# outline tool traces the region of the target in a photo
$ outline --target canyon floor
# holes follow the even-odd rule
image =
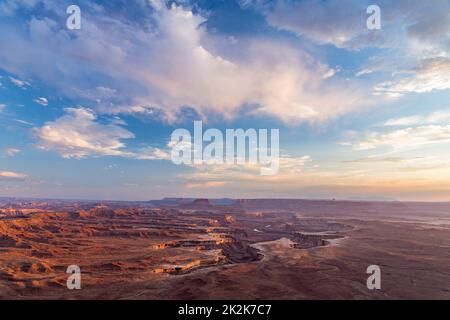
[[[417,203],[284,200],[242,200],[235,203],[218,205],[205,200],[174,203],[141,203],[135,204],[119,203],[18,203],[9,201],[0,217],[0,299],[269,299],[450,299],[450,205]],[[366,268],[371,265],[378,265],[381,269],[381,290],[368,290]],[[66,284],[69,275],[66,271],[72,264],[81,268],[81,290],[68,290]]]

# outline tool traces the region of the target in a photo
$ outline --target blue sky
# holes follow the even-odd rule
[[[270,0],[90,1],[0,0],[0,196],[143,200],[167,196],[206,197],[287,197],[294,198],[387,199],[441,201],[450,201],[450,2],[446,0],[423,1],[419,0],[376,1],[381,10],[382,29],[368,31],[366,9],[373,1],[329,0]],[[170,160],[169,138],[176,128],[192,129],[194,120],[202,120],[207,128],[276,128],[280,130],[281,166],[278,176],[263,177],[247,166],[176,166]],[[71,3],[81,7],[81,30],[68,30],[66,9]]]

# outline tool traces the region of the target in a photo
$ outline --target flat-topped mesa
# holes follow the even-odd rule
[[[227,263],[226,257],[222,256],[218,256],[214,258],[206,260],[195,260],[183,265],[169,266],[163,266],[153,269],[153,273],[165,273],[175,275],[187,274],[198,269],[215,266],[222,265]]]
[[[198,198],[200,199],[195,199],[192,204],[195,205],[203,205],[210,206],[211,204],[209,200],[208,199],[204,199]]]
[[[194,200],[187,203],[180,203],[178,204],[178,208],[184,209],[195,210],[200,210],[215,209],[215,204],[211,203],[209,199],[203,198],[199,198]]]
[[[0,217],[21,217],[33,214],[34,213],[44,213],[49,211],[37,208],[14,208],[10,207],[8,208],[4,208],[0,209]]]
[[[12,208],[7,208],[5,209],[0,209],[0,214],[7,216],[22,216],[23,214],[22,210],[20,210]]]
[[[325,246],[329,244],[329,241],[326,239],[336,239],[343,238],[343,236],[339,235],[332,235],[310,234],[305,234],[298,232],[294,234],[294,239],[295,245],[294,243],[293,248],[308,249],[316,247]]]
[[[209,240],[178,240],[160,244],[156,244],[152,246],[152,249],[157,250],[168,248],[197,247],[198,249],[205,250],[217,249],[221,245],[235,242],[234,239],[230,237],[225,237],[223,238],[217,238]]]

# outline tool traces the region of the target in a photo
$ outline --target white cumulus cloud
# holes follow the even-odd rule
[[[114,123],[103,124],[97,121],[97,116],[91,109],[78,107],[80,108],[69,108],[65,109],[65,115],[51,122],[47,122],[43,127],[33,129],[35,134],[39,140],[38,147],[45,150],[54,150],[62,156],[66,158],[84,158],[90,156],[116,156],[146,160],[167,159],[169,156],[159,149],[155,148],[148,148],[142,149],[137,152],[127,150],[123,140],[134,138],[134,134],[122,127]]]
[[[34,102],[43,106],[48,106],[48,99],[44,97],[39,97],[33,100]]]

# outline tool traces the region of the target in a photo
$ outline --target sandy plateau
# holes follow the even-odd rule
[[[428,204],[420,203],[283,200],[240,200],[226,204],[219,204],[205,200],[188,201],[181,199],[168,201],[131,203],[60,202],[56,201],[35,202],[13,199],[2,199],[0,210],[0,299],[400,299],[413,298],[450,299],[450,204]],[[371,291],[366,288],[366,270],[369,265],[380,265],[382,272],[382,289]],[[71,265],[78,265],[81,269],[82,290],[68,290],[66,268]]]

